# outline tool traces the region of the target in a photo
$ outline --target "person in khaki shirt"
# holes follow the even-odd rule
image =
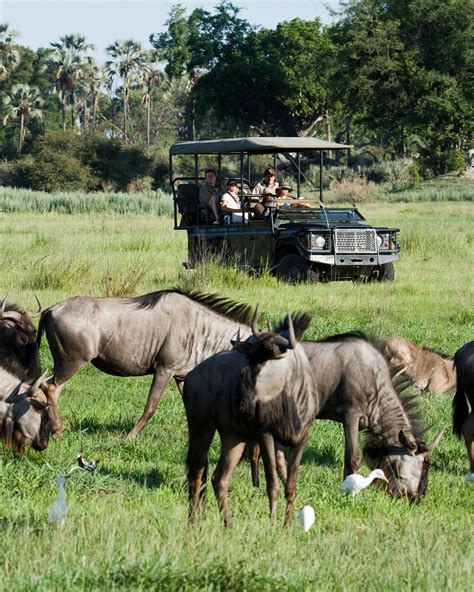
[[[263,195],[265,190],[271,190],[274,194],[278,185],[276,181],[276,172],[274,168],[268,167],[264,172],[264,178],[258,183],[255,186],[252,193],[254,195]]]
[[[207,168],[205,171],[205,183],[199,188],[199,201],[210,209],[215,217],[215,221],[219,222],[218,196],[218,190],[216,184],[217,177],[215,169],[211,168]]]

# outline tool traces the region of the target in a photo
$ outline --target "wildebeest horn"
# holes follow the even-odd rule
[[[297,343],[295,335],[294,328],[290,313],[288,311],[288,327],[289,345],[289,349],[295,349],[297,345]]]
[[[444,427],[435,438],[431,444],[426,445],[426,450],[429,451],[433,450],[439,443],[443,435],[446,430],[446,427]]]
[[[258,327],[258,305],[257,303],[252,321],[251,327],[252,329],[253,335],[258,338],[261,334],[261,332]]]
[[[0,318],[5,319],[7,319],[15,321],[19,320],[21,318],[21,314],[19,312],[13,311],[9,311],[5,312],[5,309],[7,296],[6,294],[3,300],[1,309],[0,314]]]
[[[20,381],[10,394],[9,397],[14,397],[18,395],[20,391],[22,386],[22,382]]]
[[[47,373],[45,373],[37,379],[29,389],[29,393],[28,396],[30,397],[34,396],[34,394],[38,389],[41,383],[45,380]]]
[[[37,317],[41,315],[43,311],[43,308],[36,294],[35,293],[35,298],[38,304],[38,311],[37,311],[34,313],[29,313],[31,318],[33,318]]]
[[[270,320],[267,315],[267,320],[268,332],[273,332],[273,328]]]

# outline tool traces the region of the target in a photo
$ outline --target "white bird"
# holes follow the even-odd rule
[[[48,520],[49,523],[56,523],[62,527],[64,523],[66,516],[67,510],[66,501],[66,497],[64,485],[65,485],[66,476],[62,475],[56,475],[56,481],[58,486],[59,494],[59,498],[50,510]]]
[[[466,482],[474,483],[474,473],[470,473],[472,474],[467,475],[464,480]]]
[[[306,533],[313,525],[315,521],[315,511],[312,506],[306,505],[299,511],[299,519],[303,527]]]
[[[352,474],[346,477],[340,486],[339,489],[341,492],[352,495],[353,498],[361,491],[370,485],[374,479],[379,478],[383,480],[388,483],[389,482],[384,473],[381,469],[374,469],[367,477],[357,474]]]

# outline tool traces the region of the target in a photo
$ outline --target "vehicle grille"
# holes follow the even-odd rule
[[[335,229],[335,253],[377,253],[377,242],[375,229]]]

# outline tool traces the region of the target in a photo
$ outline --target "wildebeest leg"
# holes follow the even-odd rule
[[[221,454],[216,468],[212,478],[212,483],[217,500],[219,509],[223,518],[225,527],[231,526],[231,517],[228,502],[228,490],[231,477],[235,469],[239,462],[246,444],[233,436],[225,435],[221,435]]]
[[[462,429],[464,437],[466,444],[470,465],[470,469],[471,473],[474,473],[474,413],[471,413],[466,420],[464,424]]]
[[[252,485],[257,488],[259,487],[259,465],[260,449],[257,443],[253,442],[248,444],[249,453],[250,459],[251,471]]]
[[[287,468],[286,461],[284,453],[284,447],[280,443],[276,443],[276,459],[277,471],[279,476],[281,480],[285,483],[287,478]]]
[[[59,412],[58,402],[60,393],[64,385],[65,380],[61,383],[58,383],[54,374],[41,384],[40,387],[43,391],[49,404],[48,410],[52,424],[52,435],[56,438],[62,437],[63,430],[63,426]]]
[[[359,415],[347,414],[344,419],[345,450],[344,465],[344,478],[351,474],[356,473],[360,466],[360,458],[358,434],[359,434]]]
[[[273,525],[276,522],[277,516],[277,504],[279,489],[274,440],[272,435],[268,433],[263,433],[260,439],[260,445],[264,464],[267,490],[267,494],[269,499],[270,511],[270,518]]]
[[[189,521],[194,520],[200,508],[205,489],[207,477],[208,459],[208,453],[215,431],[215,425],[208,425],[204,427],[200,426],[190,427],[189,443],[188,447],[187,462],[188,495],[189,499]]]
[[[154,413],[160,401],[162,393],[172,376],[172,372],[163,369],[159,369],[154,374],[146,405],[143,413],[133,429],[128,435],[130,439],[135,438],[140,432]]]
[[[296,496],[296,485],[298,472],[302,457],[308,438],[308,432],[307,430],[299,443],[294,447],[290,449],[288,460],[288,474],[285,485],[285,492],[286,504],[284,524],[286,526],[292,525]]]

